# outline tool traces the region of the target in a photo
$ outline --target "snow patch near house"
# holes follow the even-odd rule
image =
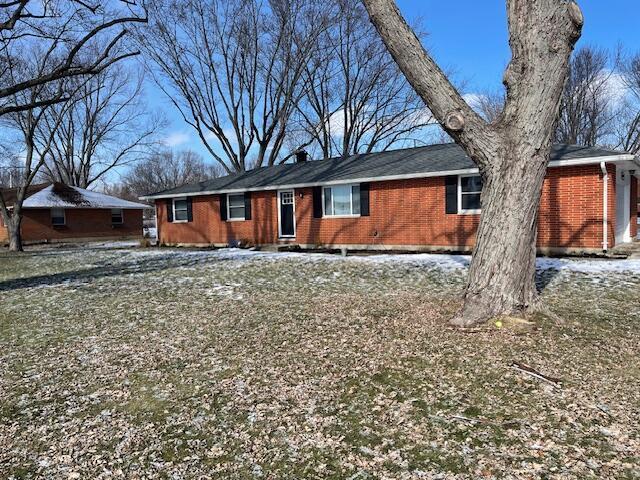
[[[378,254],[362,256],[355,255],[344,257],[340,255],[319,253],[283,252],[265,252],[231,248],[214,250],[192,250],[170,249],[148,250],[139,253],[146,255],[154,252],[175,255],[180,255],[214,257],[227,260],[245,260],[258,259],[277,260],[294,259],[309,262],[325,261],[338,262],[359,262],[373,264],[400,264],[439,268],[446,271],[462,270],[468,268],[471,259],[470,255],[420,253],[416,254]],[[588,274],[611,273],[640,273],[640,260],[636,259],[561,258],[548,258],[542,257],[537,259],[537,267],[539,271],[553,270]]]

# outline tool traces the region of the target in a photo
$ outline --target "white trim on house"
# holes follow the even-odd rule
[[[230,222],[237,221],[246,221],[246,212],[245,199],[243,193],[229,193],[225,195],[227,196],[226,201],[227,216],[226,221]],[[231,213],[230,198],[232,196],[242,196],[242,202],[243,214],[242,218],[238,217],[234,218],[231,218],[230,211]],[[240,208],[235,206],[232,208]]]
[[[616,174],[616,215],[614,236],[616,245],[623,243],[628,243],[632,241],[631,232],[631,224],[630,220],[631,214],[631,184],[630,180],[631,176],[628,170],[617,169]]]
[[[351,183],[349,184],[327,185],[323,185],[321,190],[322,206],[322,212],[323,218],[357,218],[361,216],[361,213],[341,214],[327,214],[325,210],[325,189],[337,186],[348,186],[350,194],[350,207],[353,212],[353,186],[359,186],[359,183]],[[334,211],[333,200],[334,198],[332,190],[332,211]]]
[[[295,212],[296,208],[295,193],[295,189],[286,189],[282,190],[277,190],[277,204],[278,226],[278,234],[279,238],[287,239],[296,238],[296,217]],[[293,205],[293,228],[294,232],[293,235],[282,235],[281,210],[281,193],[288,193],[289,191],[292,195]]]
[[[172,199],[172,219],[173,219],[171,223],[188,223],[188,206],[186,206],[184,210],[187,214],[187,218],[183,220],[178,220],[176,216],[176,205],[175,205],[177,201],[185,201],[185,203],[187,199],[186,196],[180,196],[182,197],[177,197]],[[180,209],[181,212],[184,209]]]
[[[374,177],[366,177],[350,179],[321,182],[315,182],[281,185],[269,185],[261,187],[253,187],[241,189],[224,189],[172,194],[149,195],[139,197],[140,200],[150,200],[180,197],[199,196],[219,194],[229,194],[258,191],[281,190],[319,186],[326,186],[365,183],[387,181],[438,177],[454,175],[479,174],[478,168],[469,168],[456,170],[429,172],[423,172],[407,174],[389,175]],[[640,161],[638,161],[634,155],[627,154],[552,161],[548,165],[549,168],[558,167],[577,166],[596,165],[602,162],[610,163],[633,162],[640,166]]]
[[[479,172],[478,174],[472,174],[458,175],[457,180],[457,203],[458,209],[457,214],[464,215],[475,215],[481,213],[481,208],[477,209],[463,209],[462,204],[462,198],[463,194],[462,189],[462,177],[474,177],[479,176]],[[482,192],[466,192],[464,194],[479,194]]]
[[[600,165],[603,177],[603,202],[602,209],[603,207],[602,224],[602,233],[603,237],[602,242],[602,248],[605,253],[608,249],[608,171],[606,166],[606,162],[601,162]]]

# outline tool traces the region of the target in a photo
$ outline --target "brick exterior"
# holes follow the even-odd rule
[[[50,209],[23,209],[22,236],[24,242],[60,241],[78,239],[108,239],[131,238],[142,238],[142,209],[123,210],[123,224],[115,226],[111,222],[111,209],[65,209],[66,226],[52,226]],[[0,231],[0,241],[6,241],[6,228],[2,227]]]
[[[407,246],[427,246],[436,248],[469,249],[473,246],[479,219],[477,214],[445,214],[445,185],[443,176],[419,179],[373,182],[370,186],[370,216],[350,218],[313,218],[313,200],[311,187],[295,189],[296,238],[292,242],[297,244],[318,246],[347,245],[369,246],[379,248]],[[603,189],[602,174],[598,165],[590,166],[550,168],[543,187],[540,212],[538,246],[543,247],[592,250],[602,249],[602,233]],[[193,197],[193,221],[185,223],[167,223],[166,200],[156,201],[160,242],[167,244],[208,244],[225,245],[232,241],[245,241],[252,244],[266,244],[283,243],[278,238],[277,196],[274,191],[252,192],[252,221],[221,221],[218,195]],[[613,245],[615,221],[615,166],[609,166],[609,246]]]
[[[8,233],[6,228],[4,225],[3,219],[1,215],[0,216],[0,246],[8,241]]]

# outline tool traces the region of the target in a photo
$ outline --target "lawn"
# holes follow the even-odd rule
[[[468,258],[436,255],[355,257],[303,254],[264,254],[233,250],[95,249],[36,249],[16,257],[0,252],[0,478],[353,478],[449,478],[640,478],[640,261],[540,260],[539,283],[546,304],[565,321],[537,318],[535,328],[485,327],[464,332],[448,328],[446,322],[459,305]],[[510,367],[520,361],[562,382],[556,386]]]

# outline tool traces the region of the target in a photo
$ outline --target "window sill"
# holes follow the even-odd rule
[[[188,223],[188,220],[172,220],[174,221],[170,222],[171,223]]]
[[[457,214],[462,215],[477,215],[481,214],[481,210],[459,210]]]
[[[51,226],[55,229],[66,229],[67,227],[67,225],[65,224],[55,224]]]
[[[246,221],[246,219],[244,218],[235,218],[231,219],[229,218],[225,221],[228,222],[235,222]]]
[[[339,219],[342,218],[358,218],[362,216],[359,214],[352,214],[350,215],[323,215],[322,219],[323,218],[330,218],[328,219],[335,218]]]

